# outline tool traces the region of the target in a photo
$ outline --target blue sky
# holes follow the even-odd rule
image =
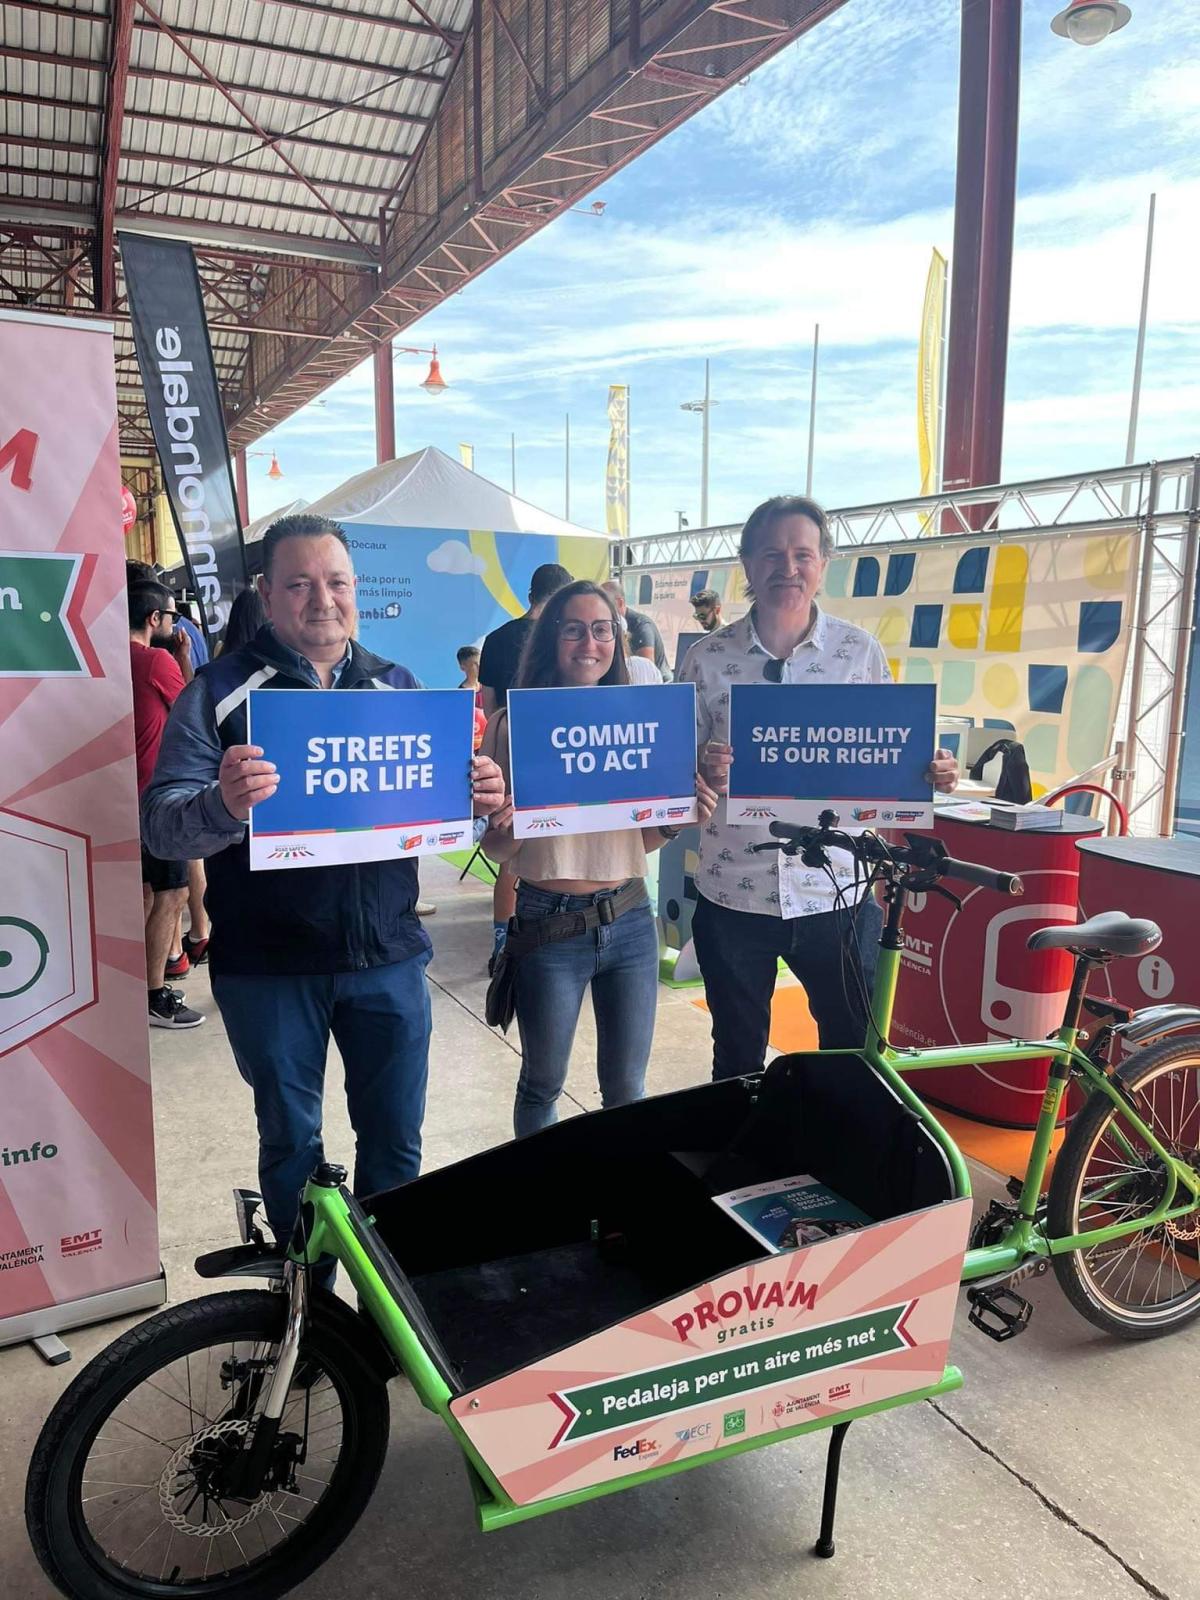
[[[602,528],[607,385],[631,384],[634,533],[673,530],[678,510],[699,525],[700,421],[678,407],[701,396],[705,356],[714,364],[709,522],[739,521],[765,495],[803,489],[813,322],[822,325],[814,492],[830,507],[916,494],[915,396],[918,323],[931,246],[951,255],[959,12],[952,0],[850,0],[842,9],[599,189],[605,216],[565,215],[409,331],[412,344],[438,344],[450,390],[435,401],[417,387],[427,367],[420,357],[396,357],[397,451],[474,444],[476,470],[508,486],[510,430],[517,432],[517,493],[556,512],[563,509],[563,417],[572,416],[572,520]],[[1148,198],[1157,192],[1155,259],[1137,458],[1166,457],[1200,450],[1200,303],[1194,259],[1200,224],[1200,6],[1193,0],[1133,0],[1129,26],[1090,51],[1056,38],[1048,25],[1060,0],[1025,0],[1018,199],[1003,474],[1011,480],[1119,464],[1124,456]],[[286,477],[275,485],[251,462],[251,516],[299,495],[311,501],[375,461],[370,367],[365,365],[268,436]]]

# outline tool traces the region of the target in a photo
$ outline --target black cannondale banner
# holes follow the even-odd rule
[[[190,244],[122,232],[119,237],[136,350],[163,477],[185,561],[189,586],[199,599],[204,630],[211,646],[223,635],[233,597],[248,584],[245,556],[221,403],[197,270]]]

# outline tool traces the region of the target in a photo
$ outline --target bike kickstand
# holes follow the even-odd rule
[[[835,1554],[834,1528],[842,1449],[846,1433],[851,1424],[847,1421],[834,1425],[829,1444],[826,1467],[820,1533],[813,1552],[823,1558],[830,1558]]]

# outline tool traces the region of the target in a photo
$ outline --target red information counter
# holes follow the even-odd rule
[[[894,1045],[961,1045],[987,1039],[1044,1037],[1060,1024],[1072,973],[1072,958],[1064,951],[1029,952],[1026,939],[1040,926],[1076,922],[1080,859],[1076,846],[1081,837],[1100,833],[1100,822],[1067,814],[1060,830],[1016,832],[981,821],[963,821],[939,811],[934,830],[952,856],[1023,876],[1025,896],[1011,899],[988,889],[962,887],[962,911],[937,894],[915,895],[904,928],[905,943],[892,1032]],[[917,1073],[909,1082],[929,1103],[1004,1127],[1029,1128],[1035,1125],[1049,1072],[1047,1060],[946,1069]]]
[[[1200,838],[1178,837],[1169,839],[1099,838],[1080,842],[1080,904],[1083,917],[1114,909],[1156,921],[1164,933],[1160,947],[1140,961],[1115,961],[1093,977],[1091,993],[1111,995],[1118,1004],[1132,1009],[1171,1002],[1200,1005],[1200,940],[1197,936],[1197,907],[1200,902]]]

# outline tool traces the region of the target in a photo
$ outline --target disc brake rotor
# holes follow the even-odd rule
[[[204,1520],[196,1523],[179,1510],[176,1502],[188,1495],[203,1495],[209,1503],[221,1504],[218,1497],[203,1490],[194,1463],[197,1449],[212,1441],[220,1445],[233,1442],[236,1437],[244,1438],[250,1428],[249,1420],[229,1418],[205,1427],[185,1441],[169,1459],[160,1479],[158,1494],[161,1512],[165,1519],[183,1535],[209,1539],[236,1531],[258,1518],[269,1505],[270,1497],[266,1492],[261,1493],[238,1518],[231,1517],[221,1508],[222,1521],[218,1524]]]

